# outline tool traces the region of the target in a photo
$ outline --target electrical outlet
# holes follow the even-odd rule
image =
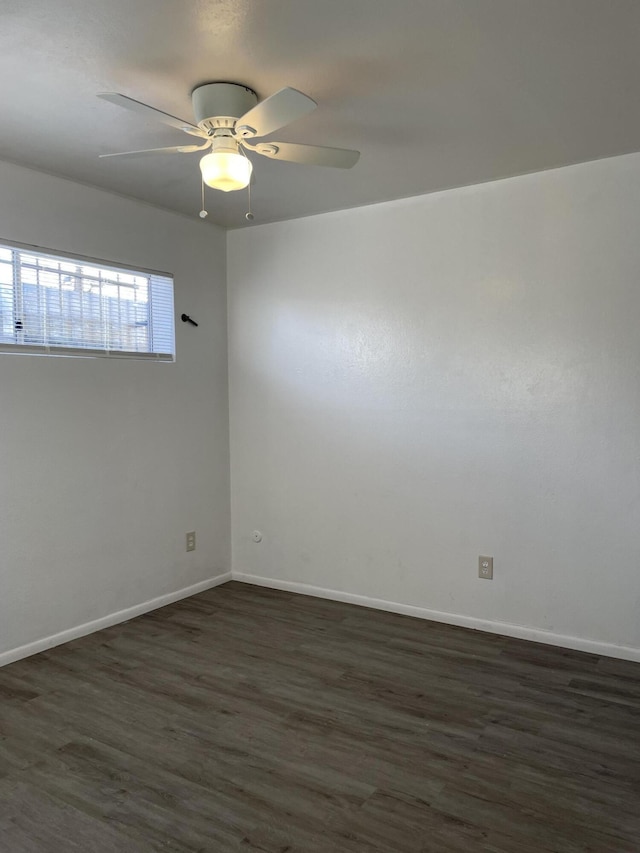
[[[480,556],[478,564],[478,577],[484,579],[493,579],[493,557],[487,556]]]
[[[195,531],[186,533],[186,552],[194,551],[196,548],[196,535]]]

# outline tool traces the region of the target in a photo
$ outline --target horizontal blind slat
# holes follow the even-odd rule
[[[173,353],[151,352],[142,352],[119,350],[102,350],[98,349],[57,346],[20,345],[0,343],[0,353],[18,354],[23,353],[29,353],[35,355],[44,355],[88,358],[97,357],[135,359],[154,361],[174,361]]]

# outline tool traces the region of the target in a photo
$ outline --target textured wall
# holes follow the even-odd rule
[[[214,227],[53,177],[0,163],[0,238],[174,273],[176,314],[186,311],[201,323],[197,329],[177,322],[177,363],[165,364],[124,360],[51,358],[0,354],[0,653],[202,581],[229,568],[229,500],[225,261],[225,234]],[[183,534],[197,530],[197,550],[187,555]]]
[[[228,240],[230,322],[233,552],[234,570],[284,582],[293,581],[494,622],[503,622],[617,646],[640,647],[640,535],[640,335],[640,244],[637,227],[640,196],[640,154],[622,157],[439,194],[230,233]],[[476,579],[478,554],[495,555],[495,580]],[[265,534],[259,546],[249,539],[254,527]]]

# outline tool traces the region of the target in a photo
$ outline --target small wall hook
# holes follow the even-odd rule
[[[181,318],[182,322],[189,323],[192,325],[197,327],[198,323],[194,321],[191,317],[184,313],[181,316]]]

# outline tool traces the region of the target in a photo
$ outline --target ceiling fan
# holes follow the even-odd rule
[[[204,184],[226,192],[242,189],[250,184],[253,163],[246,155],[247,150],[272,159],[310,165],[349,168],[355,165],[360,155],[358,151],[320,146],[270,141],[253,143],[252,139],[264,137],[311,112],[317,105],[314,100],[295,89],[286,87],[260,102],[254,91],[240,84],[221,82],[200,85],[192,93],[192,104],[196,124],[185,121],[118,93],[100,93],[99,97],[116,105],[167,124],[201,140],[199,144],[185,145],[99,155],[100,157],[141,156],[160,154],[185,154],[210,151],[199,160]]]

